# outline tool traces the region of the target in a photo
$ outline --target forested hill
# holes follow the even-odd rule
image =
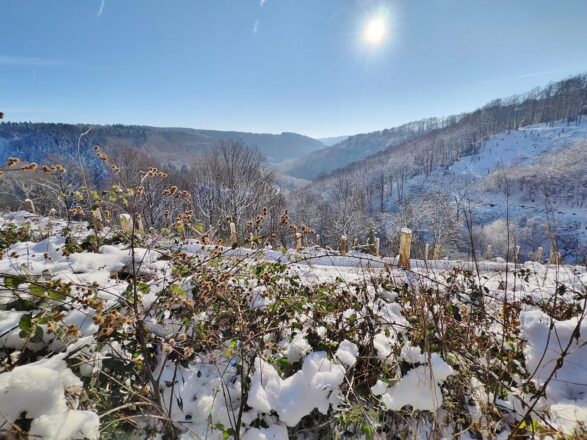
[[[581,75],[537,89],[527,94],[493,101],[476,111],[447,118],[441,127],[422,132],[364,159],[337,170],[288,195],[293,218],[320,231],[324,240],[332,236],[332,247],[341,234],[364,239],[366,224],[394,244],[400,227],[408,227],[413,230],[419,244],[426,242],[437,244],[450,255],[461,255],[471,249],[466,241],[460,242],[455,238],[468,236],[462,221],[464,214],[478,226],[475,232],[478,249],[490,243],[494,249],[506,247],[495,239],[509,236],[503,230],[504,219],[509,218],[508,227],[525,253],[539,247],[549,248],[551,239],[544,232],[545,228],[557,229],[558,250],[571,261],[580,261],[587,249],[587,207],[585,170],[587,165],[587,75]]]
[[[163,163],[178,166],[188,163],[200,154],[220,140],[239,140],[248,145],[257,147],[270,163],[277,163],[287,159],[294,159],[317,149],[324,148],[324,144],[315,139],[295,133],[261,134],[230,131],[200,130],[185,128],[162,128],[143,126],[107,125],[105,126],[93,126],[89,133],[82,140],[83,152],[91,152],[91,146],[113,147],[127,145],[141,150]],[[0,160],[10,156],[17,156],[26,161],[42,162],[47,156],[77,157],[77,142],[80,134],[89,129],[89,125],[56,124],[52,123],[16,123],[6,122],[0,124]]]
[[[558,121],[570,123],[579,123],[582,117],[587,117],[587,75],[584,74],[551,84],[543,88],[537,88],[526,94],[513,96],[505,99],[497,99],[472,112],[448,117],[429,129],[416,130],[402,142],[394,143],[361,161],[355,162],[339,169],[317,181],[314,185],[318,188],[341,175],[347,176],[356,175],[358,181],[368,186],[382,174],[398,179],[400,184],[410,175],[430,173],[435,167],[448,167],[462,157],[474,154],[479,147],[478,143],[493,135],[535,124],[553,124]],[[346,144],[361,136],[372,139],[383,131],[375,133],[354,136],[330,148],[331,150],[340,149]]]
[[[300,158],[282,163],[279,167],[281,173],[300,179],[313,180],[353,163],[364,159],[389,147],[400,144],[407,140],[445,126],[448,121],[438,118],[432,118],[414,122],[397,127],[364,134],[349,136],[334,145],[312,152]]]

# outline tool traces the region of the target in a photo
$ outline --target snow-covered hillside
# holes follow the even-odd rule
[[[479,178],[485,177],[489,174],[501,171],[506,168],[516,166],[527,166],[538,163],[544,156],[556,153],[579,142],[587,140],[587,119],[578,125],[574,123],[540,124],[529,126],[492,136],[478,145],[478,153],[461,158],[448,168],[451,172],[457,175],[472,176]]]
[[[529,425],[520,423],[529,406],[532,425],[572,434],[587,417],[587,378],[581,366],[587,362],[585,306],[587,271],[581,267],[483,262],[474,276],[475,265],[461,262],[413,262],[413,271],[398,270],[393,260],[352,253],[345,257],[319,247],[284,253],[269,249],[230,249],[156,235],[137,239],[135,248],[118,230],[108,228],[97,238],[85,224],[16,213],[0,215],[1,260],[0,323],[0,429],[7,433],[24,432],[47,439],[118,438],[131,430],[141,438],[160,438],[171,433],[183,439],[239,436],[244,439],[321,438],[327,432],[374,438],[398,428],[422,437],[436,431],[445,438],[467,429],[463,438],[506,436],[515,429],[526,433]],[[548,329],[557,329],[556,344]]]
[[[419,174],[407,180],[407,195],[417,198],[424,194],[437,191],[449,192],[449,201],[463,209],[465,205],[472,209],[475,223],[486,242],[500,249],[499,254],[505,256],[506,221],[509,225],[512,240],[521,246],[522,255],[527,256],[541,246],[549,253],[554,239],[563,257],[572,262],[583,262],[587,247],[587,119],[579,124],[572,123],[542,124],[530,126],[492,136],[472,146],[472,153],[459,158],[450,166],[436,169],[428,176]],[[387,208],[393,211],[399,201],[392,196],[387,199]]]

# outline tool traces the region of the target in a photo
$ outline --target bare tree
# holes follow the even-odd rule
[[[273,173],[263,166],[265,159],[255,148],[249,147],[238,141],[221,141],[200,160],[194,164],[192,172],[193,180],[190,186],[194,204],[197,209],[197,216],[202,219],[206,227],[213,231],[221,231],[225,232],[228,225],[227,217],[236,223],[240,234],[245,230],[247,220],[252,220],[264,211],[279,204],[280,194]]]

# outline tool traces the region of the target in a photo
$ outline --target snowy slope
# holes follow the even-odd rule
[[[579,141],[587,139],[587,117],[580,125],[561,123],[552,125],[542,124],[524,127],[514,131],[493,136],[478,145],[479,153],[462,158],[449,167],[450,172],[460,175],[469,175],[480,178],[500,169],[512,166],[527,166],[537,162],[543,155],[559,151]]]
[[[561,123],[550,125],[544,124],[529,126],[490,137],[474,146],[475,153],[461,158],[446,168],[435,169],[428,178],[421,174],[408,180],[407,186],[412,194],[434,192],[439,188],[450,193],[452,201],[461,198],[471,205],[475,218],[475,224],[482,229],[486,227],[488,236],[497,233],[499,229],[492,226],[504,221],[507,216],[510,220],[510,226],[525,255],[542,246],[547,257],[551,247],[551,237],[545,232],[549,227],[556,237],[559,251],[572,262],[582,262],[587,248],[587,199],[580,201],[587,188],[587,118],[580,125]],[[396,197],[388,200],[388,209],[393,210],[397,202]],[[506,196],[506,184],[509,192]]]

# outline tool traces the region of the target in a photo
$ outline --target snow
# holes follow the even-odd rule
[[[375,385],[371,387],[371,392],[376,396],[380,396],[387,392],[388,385],[387,383],[379,379],[378,379]]]
[[[0,375],[0,426],[10,425],[23,416],[29,419],[33,419],[31,427],[31,436],[36,435],[44,439],[63,439],[67,438],[84,439],[99,439],[99,418],[94,412],[72,410],[68,409],[65,395],[65,391],[81,390],[82,383],[67,366],[61,356],[56,356],[48,360],[44,360],[28,365],[17,367],[11,371]]]
[[[99,438],[99,419],[98,415],[90,411],[71,410],[64,415],[43,415],[35,419],[31,425],[30,436],[49,440],[72,439],[95,439]]]
[[[480,153],[462,158],[453,164],[449,169],[456,174],[483,177],[498,169],[519,165],[527,165],[537,162],[541,156],[560,150],[573,144],[579,140],[587,139],[587,119],[578,125],[561,122],[552,125],[546,124],[539,124],[523,127],[517,130],[513,130],[507,133],[502,133],[492,136],[486,141],[481,143]]]
[[[305,338],[302,333],[297,333],[294,337],[291,342],[288,346],[287,353],[287,357],[288,361],[292,362],[296,362],[301,359],[310,351],[311,351],[311,347]]]
[[[237,365],[237,357],[227,349],[238,340],[224,339],[220,347],[181,363],[169,362],[158,344],[154,375],[161,378],[161,402],[181,429],[182,439],[224,437],[219,425],[231,429],[242,402],[245,408],[240,429],[244,439],[287,439],[288,429],[297,427],[311,413],[335,417],[346,403],[349,380],[363,362],[356,363],[368,347],[383,368],[368,385],[377,406],[393,412],[408,408],[432,413],[441,418],[448,379],[457,373],[454,359],[424,350],[409,337],[413,314],[396,291],[374,282],[365,289],[365,297],[356,305],[344,306],[339,316],[332,316],[316,325],[316,314],[304,310],[296,315],[297,322],[281,332],[262,334],[263,341],[274,341],[276,348],[272,353],[259,352],[244,365]],[[24,412],[32,420],[30,433],[45,438],[99,438],[100,420],[96,411],[79,403],[82,390],[103,369],[107,358],[132,359],[133,354],[117,341],[101,346],[93,310],[77,307],[70,298],[57,302],[46,297],[47,303],[65,307],[63,322],[80,330],[76,338],[59,339],[42,324],[43,342],[32,343],[21,336],[19,322],[26,311],[4,310],[14,296],[9,289],[0,290],[0,348],[10,355],[26,348],[42,358],[27,365],[17,366],[0,374],[0,423],[13,423]],[[553,320],[531,303],[548,300],[561,284],[571,287],[559,295],[560,300],[572,304],[579,288],[587,283],[587,269],[576,266],[548,267],[538,263],[510,264],[490,260],[479,264],[481,286],[487,289],[488,310],[498,316],[502,299],[528,301],[520,315],[520,336],[525,340],[524,353],[525,367],[539,387],[548,379],[562,350],[570,341],[569,354],[548,385],[539,408],[548,412],[551,422],[570,435],[587,416],[587,323],[582,321],[578,335],[572,334],[580,319]],[[131,266],[132,253],[123,244],[101,246],[100,251],[62,255],[65,239],[58,233],[66,224],[20,213],[0,214],[0,226],[13,221],[29,222],[38,231],[45,231],[50,222],[53,232],[37,242],[19,242],[10,247],[0,259],[0,274],[22,274],[88,285],[98,283],[97,296],[105,299],[108,307],[116,305],[129,284],[115,275]],[[394,267],[398,260],[351,253],[343,258],[333,251],[315,248],[305,249],[300,253],[226,248],[226,260],[284,262],[292,274],[300,276],[300,289],[324,282],[337,289],[387,277],[396,286],[411,285],[434,286],[445,281],[452,268],[476,269],[472,262],[412,260],[411,273]],[[139,272],[149,279],[149,291],[143,294],[138,309],[150,309],[170,278],[172,263],[160,257],[162,249],[138,248],[133,255],[140,264]],[[235,277],[230,281],[247,293],[249,308],[257,313],[277,304],[274,293],[252,277]],[[165,340],[182,329],[183,324],[171,320],[169,309],[158,319],[150,317],[144,322],[147,329]],[[479,380],[471,378],[471,416],[476,420],[483,418],[483,402],[492,399]],[[333,335],[352,322],[364,322],[377,328],[367,341],[349,332],[337,340]],[[195,256],[207,254],[208,248],[192,241],[183,244],[171,243],[168,249],[185,251]],[[456,305],[470,311],[471,290],[463,287]],[[251,387],[241,403],[243,387],[240,367],[244,369]],[[88,234],[83,224],[71,224],[74,236],[83,237]],[[206,322],[209,316],[203,312],[190,317],[191,323]],[[189,281],[177,282],[191,300],[191,286]],[[513,276],[512,270],[528,269],[528,279]],[[68,355],[75,352],[75,367],[65,361]],[[505,405],[521,408],[511,395]],[[508,287],[500,287],[508,276]],[[500,335],[500,326],[491,330]],[[32,295],[22,292],[23,299]]]
[[[438,354],[433,353],[430,365],[419,366],[408,371],[406,375],[401,378],[398,383],[388,388],[381,398],[387,409],[394,410],[401,410],[404,406],[409,405],[414,409],[432,411],[436,411],[441,407],[443,400],[442,393],[440,386],[454,371]]]
[[[555,373],[546,388],[546,399],[555,418],[567,433],[571,433],[577,423],[587,420],[587,350],[587,321],[583,320],[579,325],[577,317],[562,321],[553,320],[540,310],[531,309],[521,312],[520,317],[522,335],[527,341],[524,353],[528,369],[533,375],[533,379],[539,387],[543,385],[549,380],[550,374]],[[562,366],[557,366],[557,361],[568,346],[568,354],[564,360]]]
[[[289,436],[286,427],[282,425],[273,425],[267,428],[251,428],[244,433],[243,440],[288,440]]]
[[[359,352],[358,346],[350,341],[344,339],[340,344],[335,354],[336,358],[347,367],[352,367],[356,363]]]
[[[316,407],[322,414],[326,414],[331,404],[337,405],[337,394],[330,391],[336,390],[344,380],[345,368],[340,364],[330,361],[325,352],[313,352],[306,356],[303,363],[302,370],[283,380],[272,365],[257,357],[255,363],[255,371],[252,378],[251,389],[247,402],[249,406],[263,413],[267,413],[273,410],[279,415],[280,420],[288,426],[296,426],[304,416],[310,414]]]

